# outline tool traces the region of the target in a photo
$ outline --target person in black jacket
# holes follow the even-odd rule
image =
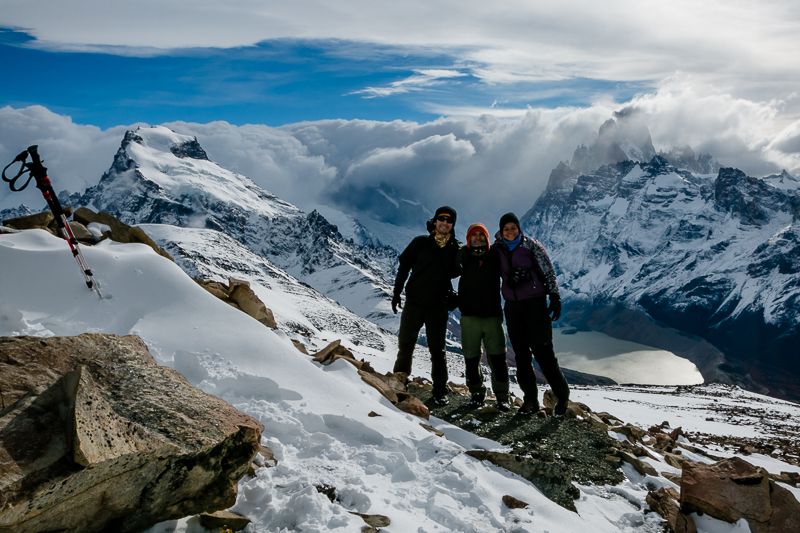
[[[447,404],[447,387],[448,375],[445,353],[445,341],[448,317],[448,293],[452,291],[451,279],[458,276],[457,256],[459,244],[455,237],[454,227],[456,220],[456,211],[447,205],[436,209],[433,219],[427,222],[428,235],[416,236],[399,256],[399,265],[393,292],[392,309],[395,314],[398,307],[402,308],[400,327],[398,335],[398,352],[393,371],[411,374],[413,352],[421,327],[425,325],[428,348],[431,355],[431,376],[433,383],[433,401],[436,406]],[[406,307],[402,306],[401,294],[405,285]]]
[[[489,231],[483,224],[473,224],[467,230],[466,245],[459,250],[458,258],[461,274],[458,285],[459,305],[461,312],[461,325],[462,347],[465,359],[466,381],[471,394],[470,405],[475,408],[482,406],[487,395],[480,363],[481,355],[481,343],[485,347],[491,372],[492,389],[495,395],[497,408],[502,411],[509,411],[509,377],[506,359],[505,338],[502,325],[503,317],[500,294],[500,274],[498,258],[495,254],[489,254]]]

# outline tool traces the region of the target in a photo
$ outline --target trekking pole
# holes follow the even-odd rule
[[[83,275],[87,287],[97,293],[98,297],[102,298],[99,288],[93,277],[93,274],[84,257],[74,234],[66,219],[64,212],[47,175],[47,169],[42,164],[38,151],[38,145],[32,145],[15,157],[15,159],[2,170],[2,178],[9,186],[12,192],[18,192],[23,190],[29,185],[30,181],[34,179],[54,217],[62,237],[67,241],[73,256],[76,260]],[[16,175],[11,178],[6,177],[6,170],[17,162],[21,163],[20,168]],[[16,183],[27,173],[27,179],[21,186]],[[31,158],[31,163],[26,162],[29,154]]]

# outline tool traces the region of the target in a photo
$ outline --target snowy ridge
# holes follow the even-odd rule
[[[708,339],[727,355],[733,374],[749,374],[756,383],[777,394],[800,397],[794,362],[799,328],[796,316],[800,316],[800,226],[800,194],[797,189],[772,187],[771,181],[752,178],[735,169],[721,169],[716,177],[696,174],[672,166],[658,155],[646,163],[627,161],[563,180],[564,168],[551,177],[551,186],[522,219],[523,229],[543,242],[560,269],[560,280],[571,297],[598,305],[618,303],[643,310],[666,325]]]
[[[275,332],[210,295],[176,266],[143,245],[105,242],[83,249],[106,296],[102,301],[83,285],[63,241],[42,230],[28,230],[0,237],[0,260],[6,275],[0,277],[0,335],[73,335],[90,331],[140,335],[160,363],[174,367],[197,386],[228,401],[264,424],[263,444],[271,447],[279,464],[272,468],[262,468],[240,481],[237,501],[232,509],[253,519],[252,531],[355,531],[364,524],[353,512],[385,515],[391,518],[390,531],[661,532],[664,522],[645,503],[646,492],[656,486],[675,487],[664,477],[644,476],[627,466],[622,469],[626,479],[616,486],[579,486],[578,513],[569,512],[543,496],[535,486],[517,476],[464,455],[468,449],[498,449],[498,445],[434,418],[429,422],[446,434],[444,439],[425,430],[417,417],[398,411],[359,378],[354,368],[343,361],[320,367],[297,351],[283,332]],[[730,387],[702,386],[694,387],[575,387],[573,399],[645,427],[666,421],[691,433],[797,439],[793,421],[800,415],[800,407]],[[161,227],[162,236],[182,236],[178,241],[217,246],[212,231]],[[694,515],[700,532],[734,533],[744,526]],[[775,472],[800,470],[769,455],[751,454],[746,460]],[[376,369],[388,368],[394,356],[355,345],[355,354],[375,362]],[[151,532],[196,530],[184,520],[153,527]],[[500,502],[507,493],[530,504],[526,509],[508,509]],[[315,488],[324,485],[336,487],[338,499],[334,503]],[[644,458],[660,471],[675,471],[660,459]],[[732,455],[732,450],[708,445],[717,455]],[[293,310],[275,308],[277,315],[290,318]],[[785,486],[798,497],[799,489]]]
[[[257,255],[268,259],[294,276],[310,284],[339,303],[386,327],[396,328],[396,319],[389,310],[390,276],[396,256],[395,250],[381,243],[363,246],[344,238],[332,224],[316,211],[307,214],[254,184],[250,179],[229,171],[210,161],[194,138],[177,134],[164,127],[149,127],[127,132],[108,172],[76,202],[109,212],[129,224],[152,223],[219,230],[231,236]]]
[[[215,230],[192,228],[182,228],[166,225],[144,224],[140,227],[167,249],[184,271],[195,277],[201,277],[226,282],[232,277],[249,281],[253,290],[273,310],[279,329],[313,348],[316,342],[341,339],[348,345],[355,345],[381,352],[395,352],[395,335],[354,314],[309,286],[300,282],[267,260],[255,254],[230,237]]]

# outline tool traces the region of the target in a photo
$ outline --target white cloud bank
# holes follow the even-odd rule
[[[605,101],[586,108],[529,109],[514,119],[490,116],[454,116],[420,124],[406,121],[333,120],[297,123],[278,128],[261,125],[235,126],[225,122],[201,124],[179,122],[166,124],[179,132],[197,136],[211,158],[225,167],[248,176],[267,189],[300,206],[329,203],[332,192],[346,185],[367,186],[386,184],[398,190],[412,190],[432,209],[444,203],[457,207],[464,222],[479,219],[492,226],[500,213],[513,209],[520,214],[530,208],[545,185],[551,169],[562,160],[569,160],[576,145],[592,143],[600,125],[620,109],[630,110],[649,127],[656,150],[689,145],[697,152],[711,152],[723,165],[739,167],[750,175],[761,176],[785,168],[796,175],[800,172],[800,122],[787,120],[780,114],[785,101],[757,102],[721,93],[685,76],[672,78],[653,93],[642,95],[622,105]],[[59,190],[65,188],[79,189],[96,181],[109,165],[122,137],[124,126],[104,130],[74,123],[68,118],[39,107],[19,109],[0,107],[0,161],[8,162],[27,144],[38,144]],[[18,204],[20,196],[14,196],[4,187],[0,194],[0,208]]]

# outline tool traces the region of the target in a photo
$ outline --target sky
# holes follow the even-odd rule
[[[623,0],[601,3],[578,1],[552,3],[517,1],[494,3],[440,0],[396,3],[353,0],[338,2],[193,1],[3,0],[0,15],[0,58],[6,82],[0,85],[0,157],[14,156],[25,143],[41,143],[63,172],[91,185],[106,170],[124,129],[139,123],[181,125],[183,133],[213,133],[214,140],[198,137],[211,156],[237,170],[274,175],[272,190],[299,205],[319,203],[353,181],[364,186],[403,182],[407,188],[430,188],[428,206],[460,202],[474,218],[490,219],[504,210],[526,211],[545,187],[550,170],[560,161],[569,159],[577,144],[592,142],[601,124],[623,110],[645,122],[659,151],[687,145],[756,176],[782,170],[800,173],[800,65],[794,51],[800,48],[800,6],[793,2],[641,2]],[[487,204],[474,209],[475,198]]]
[[[302,339],[314,353],[336,337],[379,372],[391,370],[395,338],[381,330],[388,349],[380,350],[352,342],[357,330],[342,335],[312,325],[315,308],[299,306],[296,292],[286,289],[279,273],[272,289],[253,281],[258,295],[280,295],[271,303],[280,327],[274,331],[206,292],[175,264],[140,244],[123,244],[108,240],[82,249],[102,288],[103,300],[86,288],[62,240],[42,230],[28,230],[0,238],[0,261],[5,271],[0,280],[0,335],[77,335],[86,331],[140,336],[157,362],[174,368],[196,387],[221,398],[265,425],[261,443],[273,450],[278,466],[257,469],[255,475],[241,478],[233,510],[250,518],[256,531],[356,531],[364,524],[349,511],[389,516],[394,531],[545,531],[661,532],[661,520],[645,503],[649,489],[677,486],[661,475],[640,475],[630,466],[621,467],[626,480],[616,486],[576,485],[580,493],[574,514],[548,500],[533,484],[488,463],[465,456],[465,450],[502,448],[498,443],[477,436],[434,416],[425,421],[443,433],[441,437],[421,427],[421,419],[397,409],[361,379],[354,366],[340,359],[324,367],[296,350],[289,338]],[[575,387],[570,398],[645,429],[666,421],[670,428],[683,427],[683,431],[754,438],[791,438],[800,406],[719,384],[693,389],[674,387]],[[800,471],[800,467],[755,452],[744,459],[773,473]],[[748,529],[742,522],[731,524],[695,514],[700,532],[734,533]],[[659,472],[678,473],[653,446],[645,446],[650,456],[642,459]],[[153,532],[198,531],[185,520],[156,527]],[[500,502],[506,494],[530,503],[526,509],[510,510]],[[429,361],[421,348],[415,358],[415,372],[428,376]],[[336,487],[338,498],[333,502],[313,488],[321,483]],[[192,241],[195,230],[164,226],[162,232],[182,234]],[[741,455],[738,450],[710,446],[714,456]],[[710,460],[683,447],[684,457],[704,462]],[[679,442],[709,450],[707,445],[682,437]],[[298,318],[310,338],[297,333]],[[800,489],[780,484],[798,498]],[[621,433],[608,432],[617,439],[626,439]],[[36,279],[36,291],[26,281]]]

